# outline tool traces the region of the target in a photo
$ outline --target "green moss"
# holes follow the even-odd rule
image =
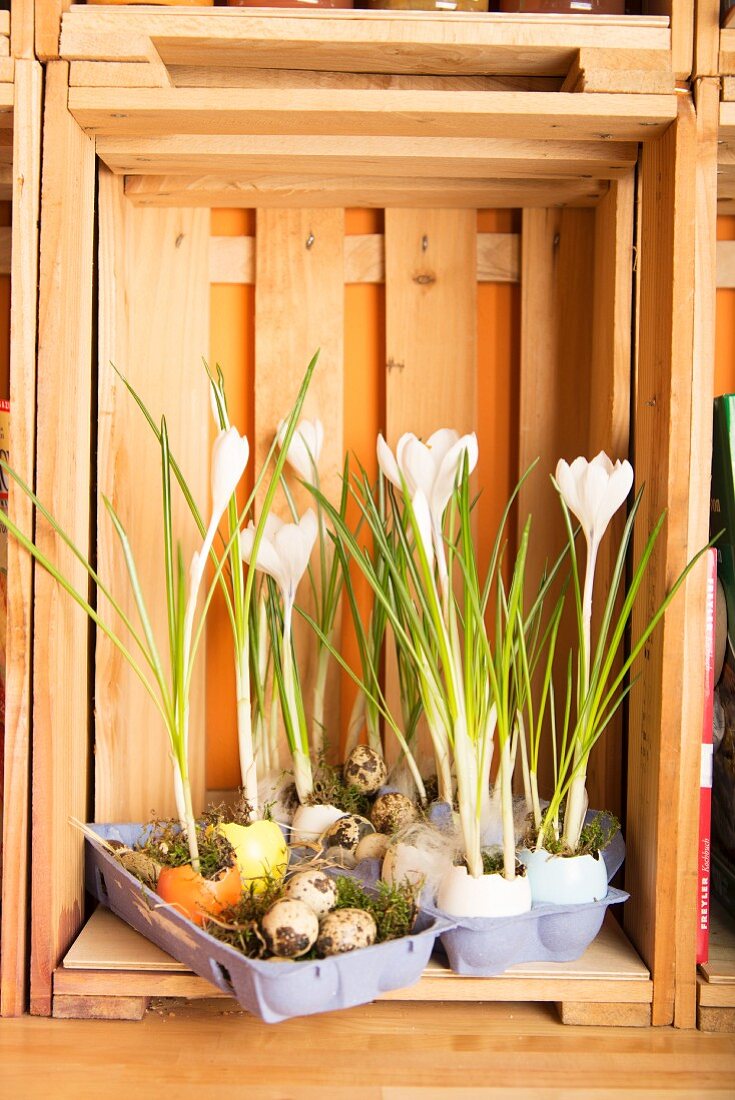
[[[322,757],[319,762],[314,778],[313,793],[310,800],[311,804],[322,804],[333,805],[344,812],[369,818],[371,803],[371,798],[357,788],[344,782],[341,770],[326,763]]]
[[[376,922],[378,943],[402,937],[410,933],[415,921],[417,909],[415,888],[407,882],[394,886],[382,881],[378,881],[375,893],[367,892],[357,880],[346,877],[340,877],[336,879],[337,891],[337,909],[350,908],[359,908],[370,912]]]
[[[606,848],[620,828],[620,824],[614,815],[606,811],[598,812],[581,830],[579,843],[573,852],[562,842],[565,807],[563,803],[559,815],[559,838],[556,837],[550,823],[546,823],[546,811],[542,815],[542,829],[545,833],[542,847],[551,854],[566,856],[576,856],[590,854],[596,857]],[[526,846],[532,849],[536,847],[538,832],[533,826],[531,815],[529,815],[529,828],[524,839]]]
[[[140,848],[148,857],[163,866],[174,868],[190,864],[191,858],[186,837],[177,820],[166,819],[153,821],[150,837]],[[234,865],[234,851],[228,840],[217,832],[216,823],[202,820],[198,822],[196,831],[200,861],[200,873],[207,879],[214,879],[222,871]]]

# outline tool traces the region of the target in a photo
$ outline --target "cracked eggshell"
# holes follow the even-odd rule
[[[371,821],[377,831],[384,834],[391,835],[407,825],[417,820],[419,816],[418,808],[412,800],[405,795],[395,792],[390,792],[379,796],[374,802],[371,813]]]
[[[335,881],[319,869],[296,873],[288,882],[286,886],[286,895],[293,900],[301,901],[310,907],[317,916],[323,916],[334,908],[337,898],[337,891]]]
[[[333,823],[346,814],[337,807],[327,804],[315,804],[313,805],[300,805],[293,816],[291,840],[292,844],[302,844],[317,841],[323,832]]]
[[[327,914],[320,922],[317,950],[319,954],[325,957],[344,953],[369,946],[376,941],[377,929],[373,916],[365,910],[354,908],[345,908]]]
[[[366,745],[358,745],[350,754],[343,768],[343,778],[346,783],[367,794],[374,794],[385,784],[387,777],[387,768],[381,755],[375,750]]]
[[[345,849],[354,852],[363,837],[374,832],[374,827],[370,821],[356,814],[346,814],[331,824],[322,834],[321,841],[325,848],[336,847]]]
[[[261,922],[262,931],[268,947],[273,954],[285,958],[296,958],[307,953],[316,941],[319,933],[319,922],[316,913],[302,901],[282,897],[264,915]]]

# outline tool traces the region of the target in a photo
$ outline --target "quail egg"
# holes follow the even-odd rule
[[[315,942],[319,933],[319,924],[317,914],[303,901],[287,898],[282,898],[275,902],[262,918],[261,925],[268,949],[278,956],[288,958],[296,958],[308,952]]]
[[[412,800],[405,795],[395,792],[391,792],[379,796],[374,802],[371,813],[371,821],[377,831],[389,835],[418,819],[419,815],[418,809]]]
[[[350,851],[354,851],[362,838],[375,831],[373,824],[367,819],[355,814],[346,814],[326,828],[321,837],[321,843],[326,847],[337,847],[344,848]]]
[[[388,836],[381,833],[373,832],[363,837],[360,841],[355,851],[355,858],[357,862],[366,859],[377,859],[382,860],[386,854],[390,841]]]
[[[346,783],[367,794],[375,794],[387,780],[387,770],[384,760],[378,752],[366,745],[358,745],[350,754],[343,768],[343,778]]]
[[[297,873],[288,881],[285,892],[288,898],[302,902],[309,906],[317,916],[322,916],[334,908],[337,897],[337,892],[334,880],[320,870],[311,870]]]
[[[369,946],[375,942],[377,930],[373,916],[365,910],[354,908],[345,908],[327,914],[320,923],[319,934],[317,942],[317,951],[322,956],[336,955]]]

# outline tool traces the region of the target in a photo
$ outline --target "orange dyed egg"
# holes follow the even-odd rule
[[[207,916],[215,916],[228,907],[236,904],[242,892],[242,888],[239,870],[235,864],[221,873],[217,879],[210,880],[195,872],[189,864],[175,868],[163,868],[158,877],[157,892],[162,899],[201,927]]]

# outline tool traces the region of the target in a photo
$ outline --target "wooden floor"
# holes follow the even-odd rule
[[[532,1097],[536,1100],[630,1100],[735,1098],[735,1036],[659,1029],[576,1028],[559,1024],[552,1006],[380,1003],[331,1015],[268,1026],[240,1011],[232,1001],[188,1003],[159,1002],[140,1023],[30,1019],[0,1021],[0,1094],[4,1100],[142,1100],[158,1096],[203,1100],[224,1096],[254,1100],[414,1100],[471,1100]]]

